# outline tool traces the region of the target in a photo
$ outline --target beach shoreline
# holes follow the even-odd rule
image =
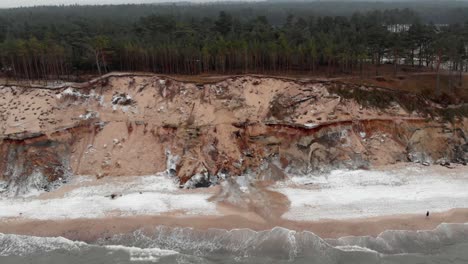
[[[245,217],[236,215],[214,216],[187,216],[183,217],[177,216],[142,216],[120,217],[110,217],[91,219],[38,220],[30,219],[5,219],[0,222],[0,233],[44,237],[62,237],[72,240],[79,241],[92,242],[98,239],[104,239],[119,234],[129,233],[139,230],[146,232],[150,232],[159,225],[174,228],[191,228],[199,230],[216,229],[232,230],[237,229],[251,229],[257,231],[269,230],[278,227],[299,231],[309,231],[323,238],[337,238],[349,236],[377,236],[385,231],[392,230],[417,231],[422,230],[433,230],[442,223],[455,224],[468,223],[468,209],[453,209],[447,212],[433,213],[427,218],[424,211],[416,215],[396,215],[366,218],[354,219],[307,221],[293,221],[281,219],[275,221],[263,222],[253,221]]]
[[[468,222],[468,202],[464,186],[468,181],[465,167],[458,166],[451,170],[439,167],[428,168],[415,166],[402,168],[401,164],[372,171],[334,171],[326,175],[304,176],[295,176],[282,181],[267,184],[243,176],[207,189],[186,190],[178,188],[171,178],[161,174],[149,176],[105,178],[99,181],[87,176],[75,176],[68,184],[50,192],[45,192],[33,197],[0,198],[0,233],[45,237],[63,237],[71,240],[89,242],[139,230],[150,233],[158,226],[173,228],[192,228],[197,230],[218,229],[226,230],[245,229],[264,231],[279,227],[300,232],[309,231],[323,238],[337,238],[349,236],[376,236],[388,230],[433,230],[443,223],[463,224]],[[430,216],[426,217],[426,211],[430,211]]]

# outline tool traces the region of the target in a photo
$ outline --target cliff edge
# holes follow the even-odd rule
[[[164,171],[178,178],[181,185],[188,188],[208,186],[228,177],[251,173],[264,180],[277,180],[285,177],[285,173],[302,174],[338,168],[366,168],[400,162],[417,162],[427,164],[467,163],[468,159],[468,105],[441,106],[416,95],[377,87],[362,86],[331,81],[303,81],[261,76],[238,76],[211,83],[190,83],[178,81],[168,77],[149,74],[112,73],[85,83],[66,83],[55,86],[0,86],[0,180],[4,180],[3,190],[16,196],[33,188],[48,189],[65,182],[70,175],[94,175],[98,177],[128,175],[146,175]]]

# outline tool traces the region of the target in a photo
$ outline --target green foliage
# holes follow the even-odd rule
[[[415,111],[427,115],[440,117],[446,121],[454,121],[456,117],[468,118],[468,104],[463,104],[458,106],[438,108],[431,106],[427,100],[421,96],[410,93],[378,88],[368,88],[356,87],[352,88],[346,87],[336,86],[328,89],[331,93],[336,94],[346,99],[350,99],[354,100],[365,107],[370,107],[385,110],[389,108],[395,103],[399,105],[409,112]]]
[[[132,5],[96,7],[88,6],[23,8],[0,11],[0,63],[3,73],[19,78],[63,78],[84,73],[104,73],[110,71],[146,71],[171,74],[230,73],[265,73],[295,71],[313,72],[322,66],[330,76],[335,73],[351,73],[359,70],[364,62],[378,65],[392,61],[397,63],[417,63],[432,67],[437,63],[451,62],[453,69],[462,69],[467,60],[466,51],[468,32],[466,24],[453,25],[441,31],[427,20],[428,9],[446,13],[455,8],[468,8],[455,3],[444,5],[433,3],[418,4],[417,12],[402,7],[413,4],[365,3],[341,4],[323,3],[268,3],[235,3],[229,4],[217,3],[202,5]],[[386,25],[413,24],[408,32],[389,32]],[[468,20],[468,13],[458,18],[456,22]],[[441,23],[449,21],[450,15],[444,18],[438,17]]]
[[[431,112],[430,108],[426,100],[419,96],[410,93],[378,88],[364,88],[356,87],[352,88],[339,86],[337,87],[328,88],[330,92],[338,95],[346,99],[352,99],[365,107],[370,107],[385,110],[389,108],[395,103],[399,105],[409,112],[417,111],[421,113],[430,114]]]
[[[446,121],[454,121],[456,117],[463,118],[463,117],[468,118],[468,105],[465,104],[457,107],[451,107],[445,108],[438,110],[438,114]]]
[[[346,99],[352,99],[356,101],[360,104],[366,107],[373,107],[381,109],[385,109],[390,107],[391,103],[396,99],[394,95],[390,93],[384,92],[379,91],[374,89],[369,90],[359,89],[360,88],[351,89],[344,87],[332,89],[330,91]]]

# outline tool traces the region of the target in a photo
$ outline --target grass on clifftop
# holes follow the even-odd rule
[[[424,115],[439,116],[448,121],[452,121],[457,117],[468,117],[468,105],[462,105],[458,107],[448,107],[440,109],[436,109],[430,105],[430,101],[421,96],[406,92],[388,89],[370,88],[347,87],[346,85],[337,86],[328,88],[329,92],[336,94],[346,99],[350,99],[354,100],[365,107],[375,108],[385,110],[390,108],[395,102],[410,113],[415,111]]]
[[[449,121],[453,121],[456,117],[464,117],[468,118],[468,106],[467,104],[454,108],[448,108],[440,109],[438,110],[438,114],[445,120]]]
[[[337,86],[329,88],[329,92],[336,94],[347,99],[352,99],[364,106],[380,109],[387,109],[391,107],[393,103],[397,103],[409,112],[418,111],[425,113],[428,108],[427,102],[423,99],[413,94],[377,88],[363,88],[340,86],[342,87]]]
[[[398,77],[390,76],[384,76],[372,78],[358,79],[350,79],[346,81],[349,83],[363,85],[367,85],[387,88],[395,90],[410,92],[424,97],[441,104],[459,104],[464,102],[468,102],[468,75],[463,75],[461,86],[459,76],[453,74],[451,78],[446,74],[441,74],[440,79],[440,88],[443,94],[437,94],[436,91],[437,77],[436,73],[430,72],[424,72],[411,75],[399,75]]]

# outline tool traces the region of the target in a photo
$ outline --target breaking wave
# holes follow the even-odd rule
[[[49,237],[40,237],[0,234],[0,263],[130,263],[134,262],[147,263],[157,263],[162,260],[166,260],[172,263],[169,259],[180,254],[175,251],[156,248],[142,248],[119,245],[108,245],[104,246],[76,241],[72,241],[62,237],[51,238]]]
[[[171,250],[167,250],[156,248],[147,248],[129,247],[118,245],[108,245],[110,246],[105,246],[106,249],[113,251],[124,251],[128,253],[130,257],[130,261],[147,261],[154,262],[158,261],[161,257],[169,256],[178,254],[178,252]]]
[[[73,256],[92,256],[101,263],[274,263],[318,263],[322,264],[347,263],[448,263],[468,263],[468,224],[442,224],[435,229],[430,231],[386,231],[376,237],[365,236],[359,237],[345,237],[337,239],[323,239],[310,232],[299,232],[281,228],[258,232],[248,229],[223,230],[219,229],[197,230],[189,228],[172,228],[161,226],[149,232],[137,231],[132,233],[117,235],[89,244],[71,241],[64,238],[43,238],[0,234],[0,263],[18,263],[7,261],[37,254],[34,263],[38,263],[43,255],[54,256],[58,259],[48,258],[46,263],[60,263],[65,260],[73,264]]]
[[[36,253],[37,252],[48,252],[60,249],[70,251],[78,250],[83,247],[87,246],[87,244],[82,242],[74,242],[62,237],[38,237],[15,235],[0,234],[0,256],[8,256],[13,255],[24,256]]]

